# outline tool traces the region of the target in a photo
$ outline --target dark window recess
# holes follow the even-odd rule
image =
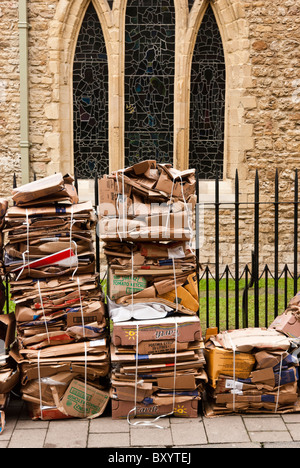
[[[194,0],[188,0],[189,11],[190,10],[191,10],[194,4]]]
[[[218,173],[220,179],[223,175],[224,147],[224,133],[226,76],[224,52],[221,38],[219,30],[212,8],[209,6],[206,12],[197,37],[192,64],[191,87],[190,130],[190,157],[189,155],[190,167],[197,167],[200,179],[214,179]]]
[[[108,136],[108,70],[106,48],[102,29],[96,12],[91,2],[88,8],[79,34],[74,60],[73,79],[74,135],[74,165],[78,178],[89,179],[94,178],[96,172],[103,174],[108,172],[109,165]]]
[[[174,3],[170,0],[129,0],[127,4],[125,38],[125,165],[129,166],[142,160],[149,159],[155,159],[159,162],[173,162],[174,99],[175,49],[175,10]]]

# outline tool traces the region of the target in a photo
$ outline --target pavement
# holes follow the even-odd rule
[[[135,427],[122,420],[112,420],[109,410],[101,417],[93,420],[82,420],[76,419],[52,421],[34,421],[29,418],[26,408],[26,404],[19,398],[12,399],[6,412],[6,426],[0,437],[0,448],[93,448],[106,449],[105,454],[111,453],[116,454],[118,449],[130,449],[131,453],[138,449],[172,450],[176,448],[186,451],[201,448],[300,448],[300,414],[272,415],[229,415],[213,418],[207,418],[200,415],[197,419],[166,418],[159,421],[163,429],[144,426]]]

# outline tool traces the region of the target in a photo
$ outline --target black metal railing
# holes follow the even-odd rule
[[[261,326],[268,327],[271,321],[284,311],[289,301],[298,291],[299,272],[298,265],[298,253],[299,231],[298,225],[299,197],[298,170],[295,170],[294,188],[294,196],[292,200],[280,199],[279,174],[277,169],[274,176],[274,195],[267,201],[261,199],[261,190],[258,170],[253,181],[253,201],[243,201],[238,171],[236,171],[234,186],[234,202],[222,201],[222,193],[219,178],[217,174],[214,185],[214,201],[203,202],[199,188],[201,182],[196,174],[197,181],[196,188],[197,202],[195,216],[196,223],[195,238],[199,285],[199,313],[203,328],[216,327],[220,330],[252,326],[257,327]],[[290,206],[293,219],[293,242],[289,247],[293,260],[292,264],[284,263],[280,259],[279,243],[280,225],[280,208]],[[220,259],[220,228],[225,205],[230,207],[232,214],[232,223],[234,230],[234,244],[231,264],[224,264]],[[214,233],[210,232],[210,249],[214,252],[215,262],[211,265],[203,258],[200,246],[200,224],[199,209],[200,205],[204,210],[208,209],[214,220]],[[252,245],[248,263],[242,262],[240,256],[241,234],[240,216],[241,210],[246,211],[252,223],[253,232]],[[260,252],[266,242],[260,235],[261,219],[260,208],[272,207],[273,224],[268,227],[273,236],[272,241],[268,240],[269,246],[273,246],[273,253],[262,261]],[[106,268],[101,263],[101,257],[99,233],[97,227],[95,231],[96,248],[96,271],[101,274],[101,267]],[[98,170],[94,178],[94,209],[98,210],[98,181],[101,176]],[[6,293],[9,298],[9,281],[6,277]],[[75,185],[78,191],[78,179],[75,172]],[[223,249],[229,246],[229,240],[223,245]],[[249,238],[252,234],[252,230],[246,233]],[[16,188],[16,177],[14,176],[13,184]],[[5,308],[9,311],[9,300]]]
[[[234,252],[231,265],[224,265],[220,263],[220,222],[222,215],[222,205],[230,205],[228,201],[221,203],[220,198],[220,181],[217,176],[215,182],[215,201],[203,203],[197,191],[198,205],[209,205],[210,211],[214,211],[215,229],[214,240],[210,248],[215,250],[215,264],[211,266],[204,263],[204,268],[200,277],[200,316],[205,327],[215,326],[219,329],[237,328],[252,326],[257,327],[261,326],[268,327],[273,320],[284,311],[289,301],[298,291],[299,284],[298,263],[298,251],[299,233],[298,222],[299,200],[298,170],[295,171],[294,190],[294,200],[280,200],[279,179],[279,173],[276,169],[274,180],[274,197],[266,201],[261,199],[261,189],[258,171],[256,171],[253,194],[255,200],[242,202],[238,171],[236,171],[235,181],[234,202],[230,203],[234,214]],[[288,207],[290,204],[292,208],[294,231],[293,235],[294,241],[289,247],[294,259],[292,265],[285,264],[280,268],[279,235],[280,206]],[[248,217],[252,217],[253,231],[251,258],[249,262],[242,266],[239,253],[241,228],[240,223],[240,209],[248,210]],[[265,264],[260,257],[260,251],[265,242],[260,235],[261,215],[259,210],[263,207],[272,207],[274,212],[274,219],[268,229],[274,236],[274,241],[269,243],[274,249],[274,253],[270,255]],[[197,249],[200,265],[202,262],[200,249]],[[221,305],[220,288],[222,284],[223,300]],[[269,264],[273,264],[272,269]]]

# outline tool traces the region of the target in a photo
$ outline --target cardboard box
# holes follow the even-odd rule
[[[212,386],[215,387],[220,374],[224,374],[232,377],[235,373],[236,378],[246,379],[249,378],[256,362],[254,355],[245,353],[235,352],[235,370],[234,367],[234,354],[232,351],[221,348],[213,348],[211,349],[205,349],[205,355],[207,366],[207,374]]]
[[[156,340],[157,341],[144,341],[139,344],[138,349],[139,353],[144,355],[153,354],[169,353],[174,353],[176,348],[175,345],[175,341],[169,340],[164,340],[160,341]],[[177,342],[177,351],[189,350],[192,349],[198,349],[202,346],[202,342]],[[118,347],[118,351],[120,354],[125,353],[132,352],[136,352],[136,345],[129,347]]]
[[[51,198],[55,194],[59,194],[59,198],[69,195],[65,187],[65,183],[71,185],[73,178],[67,174],[64,178],[61,173],[58,173],[30,183],[29,183],[17,188],[13,189],[13,199],[16,204],[22,204],[29,202],[33,202],[41,198],[45,198],[46,197]]]
[[[261,349],[266,350],[282,350],[287,351],[290,347],[290,340],[277,330],[262,328],[246,328],[248,329],[233,330],[222,332],[215,336],[210,338],[217,346],[221,346],[226,349],[247,353],[252,352],[254,349],[259,350]]]
[[[118,275],[113,273],[111,269],[109,269],[109,295],[110,299],[114,301],[120,297],[129,295],[133,293],[138,293],[136,292],[143,291],[147,286],[147,280],[144,276],[136,275],[135,273],[132,279],[132,275]]]
[[[179,286],[176,291],[174,290],[162,295],[158,297],[166,300],[170,302],[175,304],[179,304],[196,313],[199,309],[199,302],[184,288],[186,287]]]
[[[177,324],[177,336],[178,342],[189,342],[200,341],[202,337],[200,321],[198,317],[192,316],[194,317],[182,317],[172,318],[172,317],[160,320],[143,321],[139,323],[139,334],[138,332],[139,343],[146,341],[157,341],[174,340],[176,333],[176,322]],[[136,322],[129,321],[129,322],[118,323],[114,325],[112,340],[115,346],[133,346],[136,344],[137,334],[137,326]]]
[[[270,326],[271,327],[268,328],[277,330],[279,332],[283,333],[288,336],[294,338],[299,338],[300,336],[300,321],[298,317],[300,317],[291,312],[287,312],[282,315],[277,317]]]
[[[84,418],[82,417],[95,418],[102,415],[109,401],[109,394],[94,387],[81,381],[74,379],[70,384],[64,396],[61,401],[61,405],[65,414],[77,418]]]
[[[13,313],[9,313],[11,314],[6,314],[0,315],[0,338],[4,343],[5,349],[8,350],[15,340],[16,325],[15,314]]]
[[[173,410],[173,404],[164,405],[160,406],[157,404],[153,404],[145,405],[147,404],[137,403],[136,417],[134,412],[130,414],[130,418],[137,417],[135,418],[156,418],[163,415],[170,414]],[[187,418],[198,418],[198,408],[199,404],[198,400],[191,399],[184,402],[176,402],[173,415],[174,417]],[[112,399],[112,420],[122,419],[126,419],[130,411],[134,409],[134,406],[132,402],[117,400]]]

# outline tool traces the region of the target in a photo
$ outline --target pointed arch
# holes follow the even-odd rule
[[[119,134],[111,129],[121,127],[122,117],[122,112],[113,113],[110,108],[120,106],[119,89],[111,85],[113,69],[118,77],[122,74],[120,62],[117,58],[122,45],[119,37],[114,33],[118,26],[119,14],[115,15],[111,8],[112,4],[111,0],[59,0],[54,18],[50,23],[48,44],[49,50],[49,66],[54,82],[52,102],[45,105],[45,114],[53,124],[53,131],[47,137],[49,158],[50,162],[48,170],[49,173],[60,171],[74,173],[73,108],[73,62],[78,38],[83,21],[89,5],[92,4],[100,20],[107,53],[108,70],[110,83],[109,90],[109,114],[110,118],[109,127],[109,152],[115,156],[110,162],[110,171],[119,165],[120,155],[115,149],[120,147],[114,142],[119,141]],[[114,0],[114,4],[119,4],[121,0]]]
[[[225,116],[226,74],[225,59],[222,39],[219,30],[212,8],[208,5],[199,29],[194,49],[191,71],[190,112],[190,130],[189,165],[197,169],[200,179],[214,179],[218,173],[219,178],[223,178],[224,160]]]
[[[238,166],[240,174],[246,170],[244,164],[245,150],[253,148],[254,143],[252,126],[244,123],[244,111],[255,106],[254,99],[249,95],[248,90],[251,86],[251,67],[249,57],[249,26],[245,18],[244,8],[240,0],[194,0],[193,6],[189,0],[174,0],[178,10],[177,27],[175,94],[175,129],[174,134],[175,160],[178,168],[185,169],[189,168],[190,104],[190,87],[193,55],[199,29],[203,20],[208,4],[212,8],[219,30],[223,45],[226,70],[225,123],[224,136],[224,161],[223,178],[234,180],[235,172]],[[191,8],[189,11],[188,4]]]
[[[79,179],[93,179],[96,174],[109,172],[108,117],[108,84],[109,80],[108,71],[108,61],[106,47],[102,29],[96,10],[92,1],[87,7],[77,40],[73,64],[73,123],[74,145],[74,166]]]
[[[130,165],[142,159],[155,159],[161,163],[173,162],[174,101],[175,47],[175,8],[173,0],[127,0],[125,38],[125,165]]]

